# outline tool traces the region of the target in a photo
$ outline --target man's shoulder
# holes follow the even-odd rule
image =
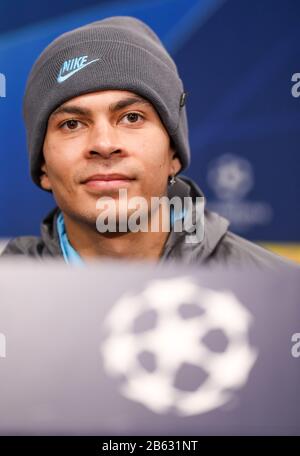
[[[7,256],[22,255],[32,257],[39,257],[44,256],[46,249],[45,243],[43,241],[40,237],[30,236],[21,236],[10,240],[6,245],[1,253],[1,257]]]
[[[42,222],[41,227],[41,236],[21,236],[10,240],[6,245],[1,253],[1,257],[20,255],[36,258],[51,257],[57,257],[62,255],[59,242],[59,238],[56,227],[56,223],[58,211],[58,208],[54,208],[45,218]]]
[[[217,261],[221,261],[234,266],[256,266],[271,269],[276,269],[285,266],[299,267],[297,264],[283,257],[282,257],[271,251],[230,231],[227,231],[212,253],[211,258]]]

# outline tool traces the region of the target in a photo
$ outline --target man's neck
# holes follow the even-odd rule
[[[64,215],[65,226],[69,242],[83,259],[91,259],[101,257],[108,257],[124,259],[141,259],[158,260],[162,254],[166,242],[169,235],[169,231],[165,232],[159,224],[159,231],[151,231],[149,221],[149,228],[147,232],[140,231],[136,232],[108,233],[101,233],[97,231],[96,227],[87,224],[79,223],[65,214]]]

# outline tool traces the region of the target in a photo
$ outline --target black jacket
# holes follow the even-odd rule
[[[204,224],[204,239],[199,243],[185,243],[186,231],[180,232],[171,231],[164,247],[160,261],[179,261],[188,264],[194,263],[209,264],[220,264],[233,266],[252,265],[274,269],[285,264],[295,265],[294,264],[267,250],[247,240],[228,231],[229,222],[224,218],[213,212],[205,211]],[[55,208],[43,221],[41,225],[41,237],[19,237],[9,241],[1,256],[22,255],[42,260],[48,257],[62,258],[62,254],[56,224],[59,209]],[[203,196],[200,190],[192,180],[185,177],[179,177],[175,185],[169,189],[169,197],[176,195],[181,197],[188,196]]]

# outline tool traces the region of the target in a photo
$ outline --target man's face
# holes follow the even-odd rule
[[[118,206],[119,189],[127,189],[127,199],[137,196],[144,197],[150,206],[150,200],[152,196],[160,197],[167,194],[168,176],[175,174],[180,170],[180,162],[170,144],[170,139],[154,107],[147,101],[132,92],[116,90],[107,90],[80,96],[67,101],[52,113],[49,119],[43,148],[45,162],[42,167],[41,185],[44,189],[51,190],[60,209],[74,220],[94,225],[99,212],[96,207],[97,200],[104,196],[114,198]]]

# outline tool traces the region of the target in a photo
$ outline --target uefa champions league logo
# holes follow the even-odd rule
[[[254,226],[261,225],[267,225],[271,222],[273,215],[273,209],[267,201],[256,201],[248,198],[248,195],[255,185],[254,169],[252,163],[245,158],[232,154],[225,154],[218,157],[210,163],[208,167],[207,178],[208,183],[215,195],[216,198],[208,201],[208,208],[216,212],[230,220],[232,228],[241,232],[246,231]]]
[[[257,358],[257,351],[249,344],[248,333],[252,320],[250,313],[230,291],[217,291],[201,287],[188,276],[169,279],[153,280],[140,294],[127,294],[117,301],[105,321],[107,336],[101,345],[101,352],[106,373],[121,380],[120,392],[124,397],[141,404],[157,414],[175,413],[180,416],[199,415],[216,409],[229,402],[234,395],[234,391],[244,386]],[[178,376],[183,373],[183,369],[188,366],[196,379],[198,371],[203,373],[204,377],[199,383],[187,388],[184,384],[188,378],[178,385]],[[208,346],[205,340],[216,331],[222,332],[227,342],[225,349],[221,352]]]
[[[243,199],[254,185],[254,179],[253,170],[250,162],[243,158],[231,155],[232,154],[226,154],[219,157],[210,167],[208,173],[208,181],[210,185],[214,190],[216,195],[220,200],[229,201],[237,201]]]

